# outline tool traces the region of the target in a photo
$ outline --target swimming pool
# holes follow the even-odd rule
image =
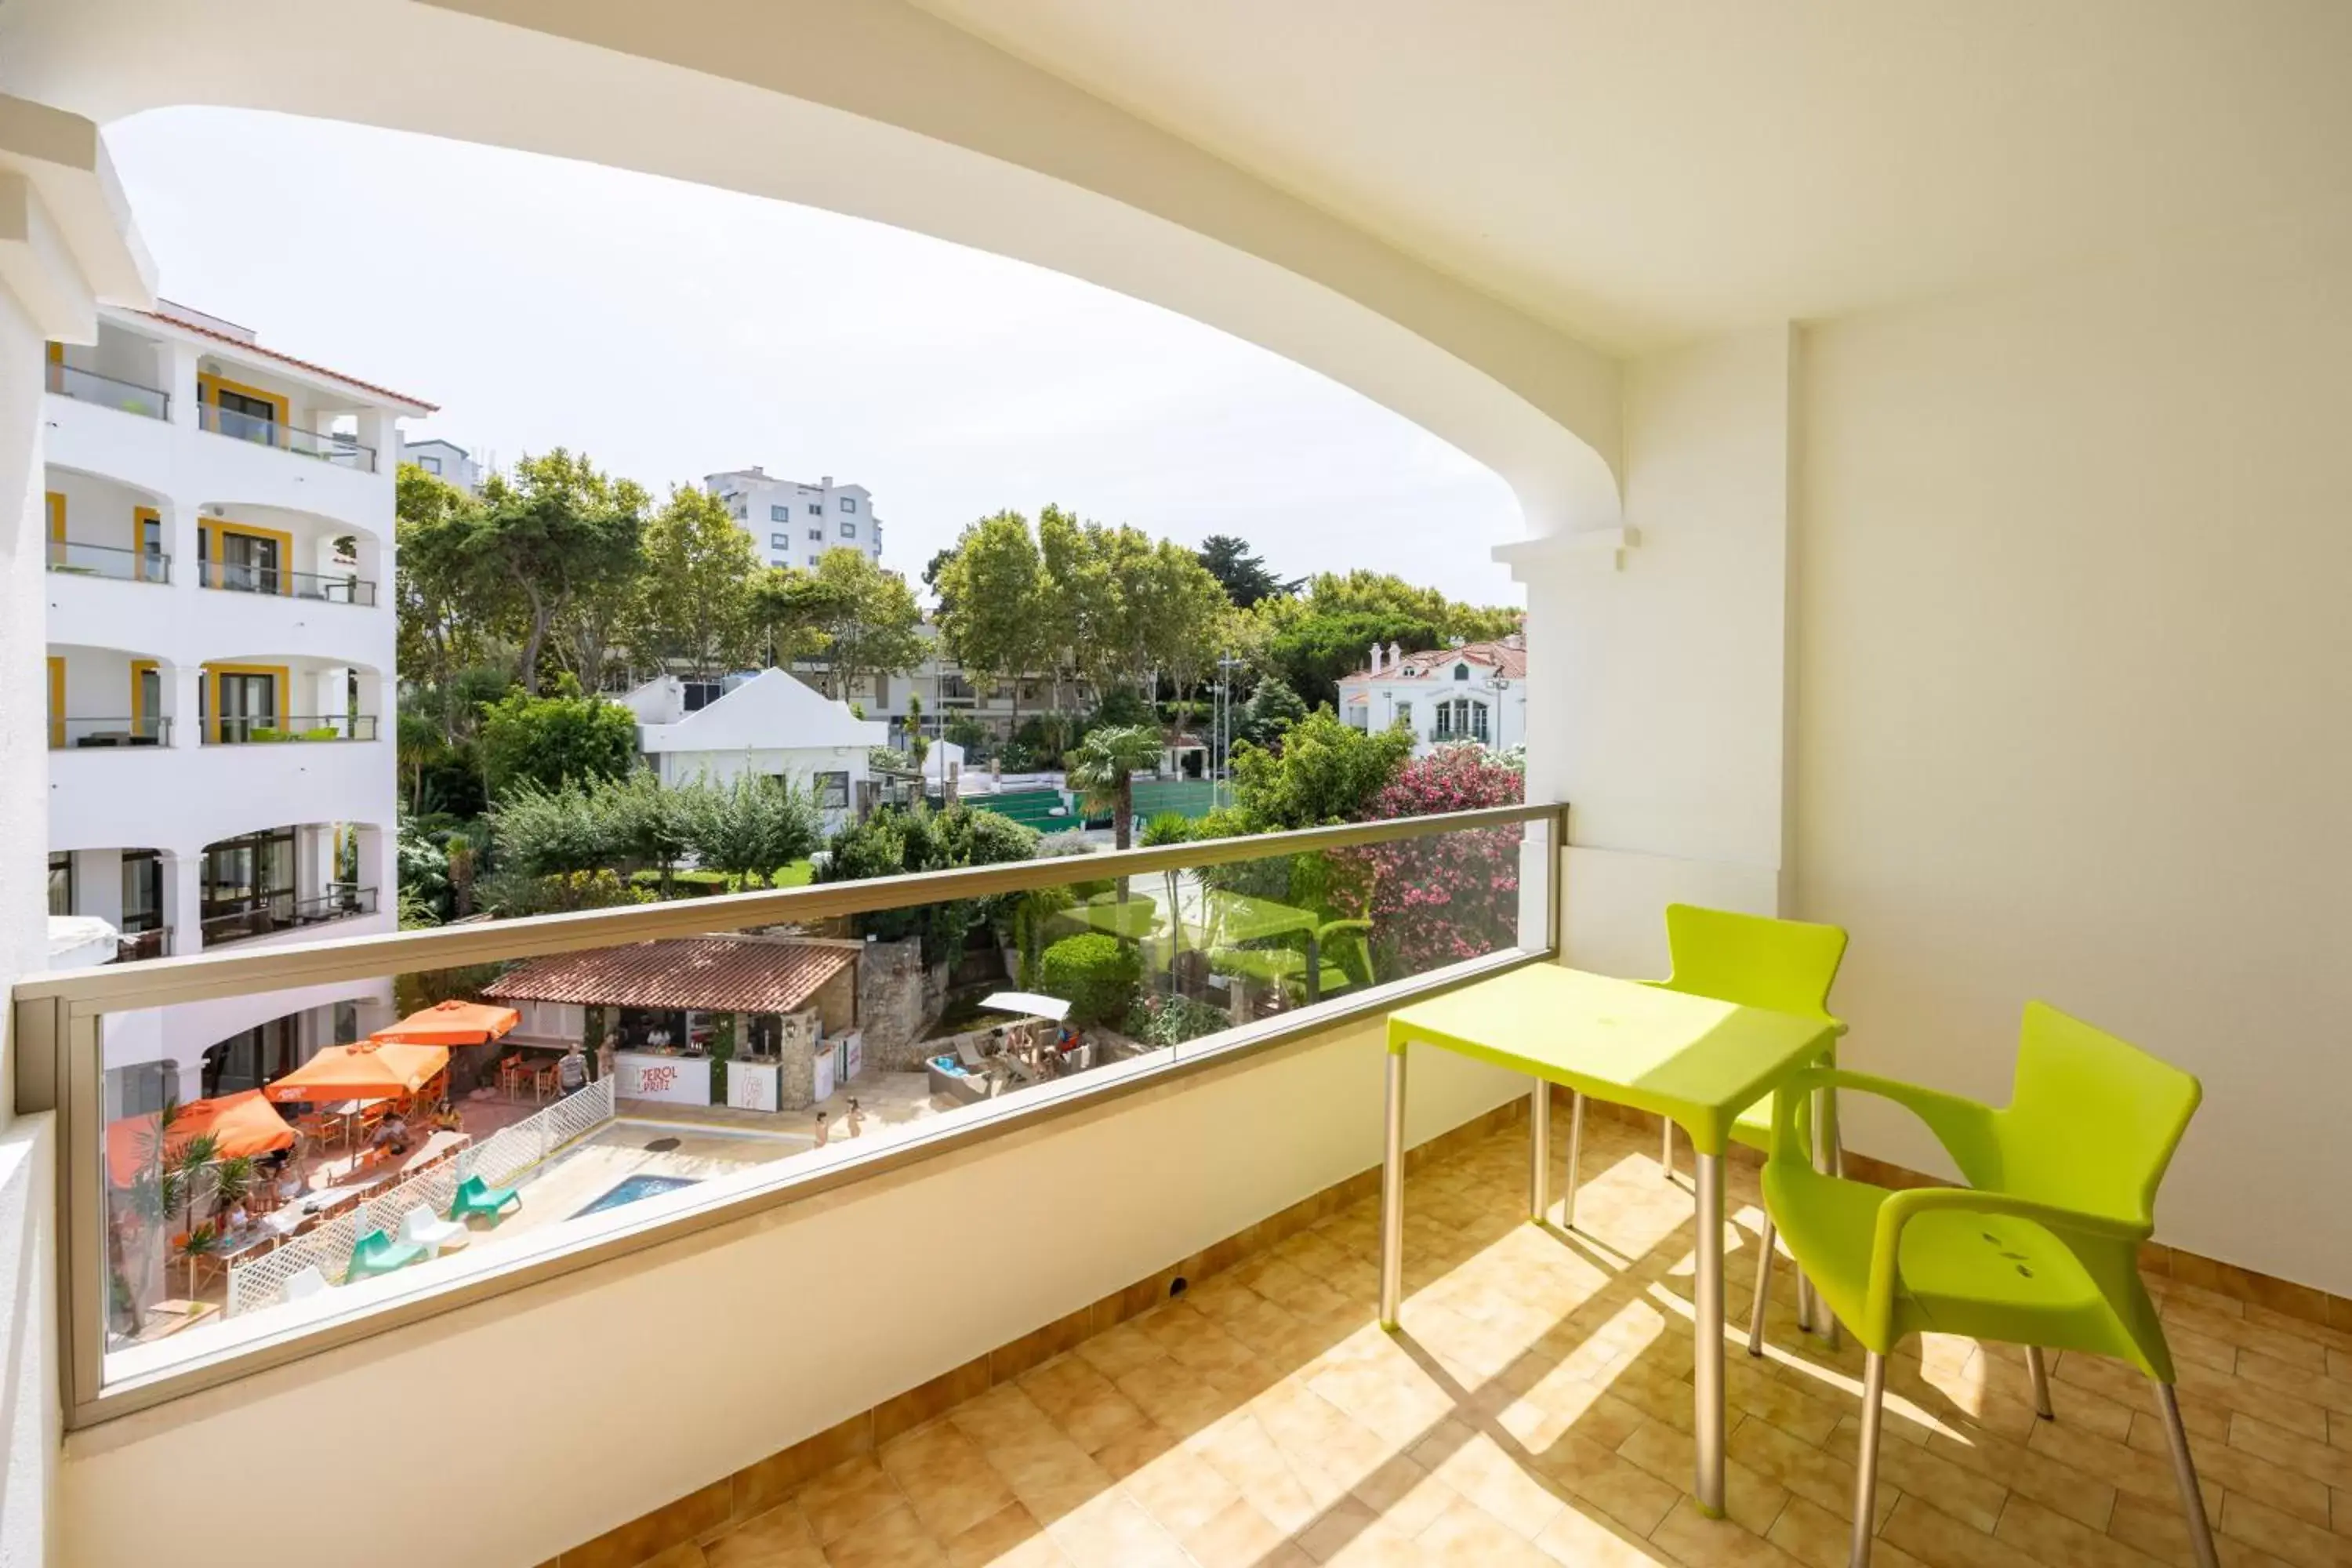
[[[627,1177],[570,1216],[576,1217],[611,1209],[683,1187],[698,1184],[700,1178],[650,1174],[639,1174]]]

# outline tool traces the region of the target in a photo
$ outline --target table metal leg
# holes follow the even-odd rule
[[[1549,1080],[1538,1077],[1532,1089],[1529,1104],[1529,1218],[1536,1223],[1543,1223],[1549,1206],[1550,1086]]]
[[[1694,1291],[1696,1346],[1694,1354],[1696,1489],[1700,1509],[1711,1518],[1724,1517],[1726,1400],[1724,1369],[1724,1155],[1698,1152],[1696,1162],[1697,1237]]]
[[[1768,1215],[1763,1226],[1756,1268],[1756,1284],[1751,1308],[1748,1349],[1750,1356],[1760,1357],[1763,1352],[1769,1289],[1776,1243],[1776,1226]]]
[[[1675,1166],[1675,1124],[1671,1119],[1662,1118],[1662,1178],[1671,1183],[1674,1177]]]
[[[1381,1245],[1381,1249],[1379,1321],[1383,1328],[1394,1329],[1398,1324],[1402,1289],[1402,1265],[1404,1163],[1404,1127],[1406,1088],[1406,1056],[1402,1050],[1391,1050],[1388,1056]]]
[[[1566,1229],[1574,1229],[1576,1204],[1580,1174],[1580,1145],[1585,1110],[1585,1099],[1581,1092],[1574,1092],[1571,1099],[1566,1184],[1563,1201],[1562,1226]]]

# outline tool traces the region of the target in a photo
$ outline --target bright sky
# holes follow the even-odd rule
[[[919,583],[921,567],[971,520],[1007,506],[1032,515],[1046,502],[1191,543],[1216,531],[1243,535],[1284,575],[1357,566],[1384,570],[1480,604],[1524,603],[1486,547],[1521,535],[1516,501],[1494,474],[1414,425],[1310,371],[1192,320],[1043,268],[856,218],[585,163],[353,126],[210,109],[151,112],[109,129],[108,139],[168,298],[256,329],[264,343],[441,405],[408,436],[437,435],[502,462],[562,443],[655,489],[755,462],[781,477],[864,483],[885,526],[885,563]]]

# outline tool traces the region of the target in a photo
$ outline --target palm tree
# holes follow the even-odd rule
[[[1164,754],[1165,745],[1159,730],[1147,724],[1101,728],[1091,731],[1067,759],[1067,784],[1081,794],[1090,812],[1108,807],[1113,816],[1116,849],[1124,850],[1130,847],[1133,824],[1132,775],[1136,770],[1156,767]]]

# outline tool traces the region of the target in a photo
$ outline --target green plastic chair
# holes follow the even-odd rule
[[[2138,1247],[2153,1233],[2153,1202],[2163,1173],[2202,1095],[2197,1079],[2039,1001],[2025,1007],[2011,1104],[2005,1110],[1870,1075],[1815,1068],[1793,1075],[1775,1091],[1772,1145],[1761,1181],[1768,1217],[1749,1351],[1758,1355],[1774,1230],[1823,1299],[1866,1347],[1864,1405],[1851,1563],[1869,1562],[1886,1356],[1905,1336],[1928,1331],[2026,1345],[2038,1414],[2054,1420],[2042,1351],[2055,1349],[2113,1356],[2136,1365],[2153,1383],[2199,1568],[2218,1563],[2173,1387],[2175,1371],[2157,1313],[2137,1271]],[[1803,1122],[1812,1092],[1832,1088],[1873,1093],[1907,1109],[1927,1125],[1972,1185],[1895,1192],[1816,1170]]]
[[[456,1190],[449,1215],[449,1219],[461,1222],[470,1215],[478,1215],[495,1217],[508,1205],[520,1204],[520,1193],[513,1187],[492,1187],[478,1174],[467,1178]]]
[[[363,1234],[356,1242],[345,1276],[346,1283],[393,1272],[423,1256],[425,1249],[418,1246],[397,1243],[382,1228]]]
[[[1647,983],[1660,988],[1738,1005],[1766,1008],[1831,1023],[1842,1036],[1847,1026],[1828,1010],[1827,1002],[1849,940],[1845,930],[1833,926],[1674,903],[1665,910],[1672,972],[1667,979]],[[1732,1128],[1734,1139],[1759,1151],[1769,1151],[1772,1105],[1769,1095],[1743,1110]],[[1663,1130],[1662,1163],[1668,1179],[1674,1174],[1675,1124],[1669,1120]],[[1824,1135],[1834,1148],[1834,1110],[1825,1113]],[[1824,1065],[1835,1066],[1833,1050]]]

